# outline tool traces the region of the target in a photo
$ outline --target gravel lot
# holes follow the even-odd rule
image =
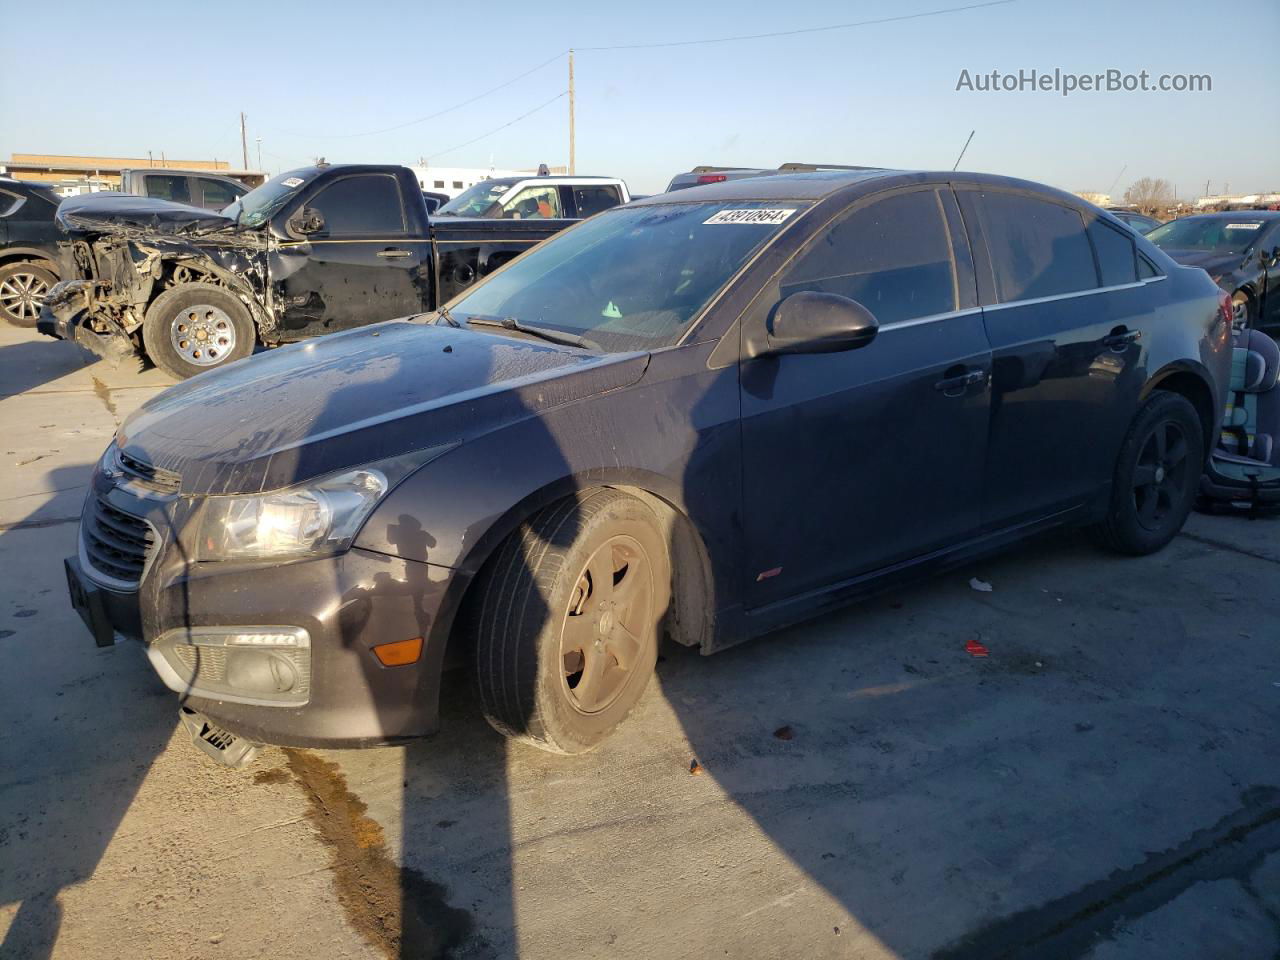
[[[506,744],[479,718],[460,675],[445,696],[442,735],[407,748],[330,752],[266,750],[249,771],[223,771],[194,751],[177,728],[175,702],[134,647],[97,650],[67,601],[60,559],[72,552],[88,471],[122,418],[167,384],[157,371],[125,377],[70,346],[0,326],[0,821],[0,957],[75,958],[611,957],[1124,958],[1275,960],[1280,939],[1280,520],[1198,516],[1164,553],[1141,560],[1113,559],[1071,535],[1056,535],[989,562],[706,659],[670,648],[635,715],[599,753],[569,760]],[[972,639],[990,649],[985,659],[965,651]],[[991,593],[971,589],[970,576],[992,584]]]

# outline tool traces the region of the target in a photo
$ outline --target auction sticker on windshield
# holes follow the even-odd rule
[[[757,224],[776,225],[782,223],[795,212],[795,208],[776,208],[770,209],[748,208],[746,209],[728,209],[719,211],[703,222],[704,225],[727,224]]]
[[[1262,222],[1257,222],[1228,223],[1224,228],[1228,230],[1255,230],[1262,226]]]

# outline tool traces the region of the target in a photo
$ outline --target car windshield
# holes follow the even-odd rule
[[[436,216],[446,215],[466,217],[480,217],[511,189],[516,180],[487,180],[476,184],[440,207],[436,212]]]
[[[471,317],[514,321],[587,338],[607,350],[651,349],[677,342],[701,310],[751,256],[790,223],[802,204],[727,201],[615,208],[586,221],[582,225],[546,241],[449,306],[452,318],[464,323]]]
[[[1244,253],[1256,239],[1264,225],[1264,220],[1236,217],[1186,218],[1172,221],[1148,233],[1147,238],[1165,250],[1198,250],[1224,253]]]
[[[257,227],[265,223],[288,202],[291,197],[315,174],[313,170],[301,169],[282,173],[240,197],[221,211],[222,215],[236,221],[240,226]]]

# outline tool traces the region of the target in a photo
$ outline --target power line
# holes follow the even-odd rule
[[[473,103],[509,86],[549,65],[567,54],[567,50],[561,52],[516,76],[502,83],[459,103],[427,115],[384,128],[356,133],[340,134],[306,134],[287,131],[279,131],[292,136],[305,137],[316,137],[326,139],[344,139],[375,135],[401,129],[434,119]]]
[[[1014,3],[1018,0],[987,0],[985,2],[902,15],[838,24],[756,34],[692,40],[665,41],[599,46],[575,46],[577,51],[605,51],[685,46],[723,43],[791,36],[905,21]]]
[[[473,139],[427,156],[426,160],[434,159],[470,145],[488,137],[514,124],[543,109],[556,101],[561,99],[567,95],[569,91],[565,90],[531,110]]]

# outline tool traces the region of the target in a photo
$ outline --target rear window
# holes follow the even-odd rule
[[[1041,298],[1092,289],[1098,287],[1098,277],[1083,218],[1077,210],[1052,202],[1017,194],[986,191],[981,199],[987,244],[993,263],[998,296],[1001,302]]]

